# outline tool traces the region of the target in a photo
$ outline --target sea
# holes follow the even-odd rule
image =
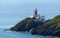
[[[37,8],[38,14],[41,16],[45,16],[45,18],[46,20],[51,19],[58,15],[60,15],[60,0],[0,0],[0,38],[60,38],[60,37],[47,36],[37,35],[31,35],[30,33],[22,32],[18,32],[7,30],[9,31],[3,31],[6,29],[10,29],[10,28],[15,26],[17,23],[26,18],[31,17],[34,13],[35,8]]]
[[[22,32],[10,31],[11,30],[3,31],[6,29],[10,29],[10,28],[15,26],[17,23],[26,18],[31,16],[32,15],[34,14],[32,13],[0,13],[0,38],[60,38],[60,37],[47,36],[37,35],[31,35],[30,33]]]
[[[47,36],[37,35],[33,35],[29,33],[25,32],[19,32],[7,30],[4,29],[9,29],[14,26],[7,26],[9,25],[3,26],[4,25],[0,26],[0,38],[60,38],[60,37],[52,36]]]

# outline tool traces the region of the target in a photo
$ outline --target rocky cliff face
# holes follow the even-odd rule
[[[27,18],[18,23],[13,27],[9,30],[18,31],[29,31],[33,28],[37,28],[36,27],[43,24],[42,22],[34,22],[33,18]]]
[[[39,26],[33,29],[31,33],[33,34],[46,35],[59,36],[60,36],[60,15],[59,15],[54,18],[50,20],[45,22],[42,26]]]
[[[60,36],[60,15],[57,16],[50,20],[48,20],[44,23],[40,22],[35,22],[34,23],[33,18],[27,18],[18,23],[13,27],[9,30],[18,31],[26,31],[31,32],[31,34],[44,35],[56,36]]]

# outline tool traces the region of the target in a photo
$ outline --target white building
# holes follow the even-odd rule
[[[33,17],[34,19],[34,21],[38,21],[45,22],[45,16],[42,16],[38,15],[37,10],[38,9],[35,9]]]

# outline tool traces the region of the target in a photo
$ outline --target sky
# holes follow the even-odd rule
[[[14,23],[14,24],[19,21],[20,19],[23,19],[26,18],[28,16],[28,17],[31,16],[33,14],[34,10],[36,8],[38,9],[38,14],[45,16],[46,19],[51,19],[54,18],[56,15],[60,15],[60,0],[0,0],[0,20],[1,22],[0,22],[1,24],[0,25],[2,25],[3,23],[6,23],[7,25],[11,22],[12,25]],[[7,24],[7,23],[9,23]],[[12,21],[12,22],[11,21]]]
[[[46,12],[51,13],[49,12],[54,13],[59,13],[60,11],[60,0],[0,0],[0,10],[1,12],[0,13],[15,13],[13,12],[10,11],[17,11],[17,10],[22,11],[32,11],[32,13],[34,9],[37,8],[39,12],[46,13],[44,12],[48,13]],[[3,12],[3,11],[7,11],[7,12]],[[10,12],[8,12],[9,10]]]

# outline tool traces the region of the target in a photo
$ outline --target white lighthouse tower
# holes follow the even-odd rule
[[[45,22],[45,16],[42,16],[38,15],[37,8],[34,10],[34,16],[33,14],[34,21],[38,21]]]

